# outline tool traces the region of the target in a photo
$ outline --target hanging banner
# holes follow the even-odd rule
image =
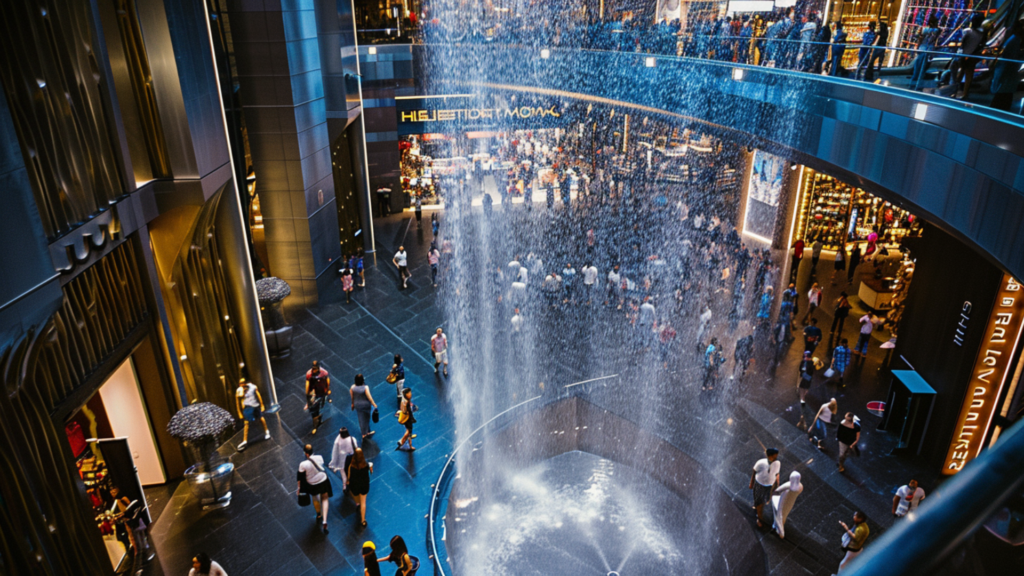
[[[1018,345],[1024,323],[1024,296],[1020,283],[1009,275],[1004,275],[996,301],[987,324],[984,338],[973,369],[972,376],[942,471],[943,475],[952,475],[958,472],[971,460],[977,457],[983,448],[1010,368],[1010,362]]]

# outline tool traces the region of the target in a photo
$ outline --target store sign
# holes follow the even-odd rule
[[[996,301],[988,322],[984,338],[973,369],[972,376],[943,469],[943,475],[952,475],[961,470],[966,463],[978,456],[982,449],[1009,371],[1009,364],[1021,336],[1024,313],[1024,293],[1019,282],[1008,275],[1004,275]]]
[[[398,116],[398,134],[402,135],[489,130],[505,128],[520,129],[533,129],[561,126],[567,113],[561,102],[542,98],[521,98],[518,102],[493,106],[482,105],[481,99],[470,96],[449,96],[396,98],[396,109]]]
[[[969,301],[965,301],[962,307],[954,334],[953,340],[956,345],[962,347],[970,318],[970,314],[972,309],[972,305]]]

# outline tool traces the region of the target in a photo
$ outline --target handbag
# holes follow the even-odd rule
[[[408,421],[409,417],[409,413],[399,410],[401,411],[396,412],[396,416],[400,424],[404,424]]]
[[[831,367],[824,372],[824,376],[827,378],[832,378],[835,374],[835,370]]]
[[[386,378],[386,382],[392,384],[396,383],[398,379],[397,373],[393,372],[389,372],[389,373]]]
[[[298,493],[298,505],[301,507],[306,507],[311,505],[311,498],[309,494],[302,492]]]
[[[378,423],[379,421],[379,413],[378,408],[374,407],[371,413],[371,419],[373,423]]]

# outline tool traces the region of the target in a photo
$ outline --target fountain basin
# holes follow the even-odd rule
[[[764,552],[744,515],[711,474],[678,448],[627,420],[575,396],[554,400],[534,399],[495,419],[462,444],[458,474],[451,462],[438,481],[430,529],[436,572],[449,575],[524,574],[702,574],[760,576],[767,573]]]

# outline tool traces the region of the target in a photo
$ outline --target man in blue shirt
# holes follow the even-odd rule
[[[804,335],[805,351],[813,354],[816,347],[820,342],[822,340],[823,334],[821,329],[817,327],[817,318],[813,317],[809,320],[809,325],[805,327],[803,331]]]
[[[850,362],[850,350],[848,346],[848,340],[844,337],[833,352],[832,362],[830,368],[833,372],[829,379],[830,381],[835,379],[840,388],[844,387],[843,379],[843,375]]]
[[[842,21],[835,22],[835,32],[832,39],[832,52],[831,65],[829,75],[834,76],[845,76],[845,70],[843,70],[841,62],[846,49],[847,34],[844,29]]]

